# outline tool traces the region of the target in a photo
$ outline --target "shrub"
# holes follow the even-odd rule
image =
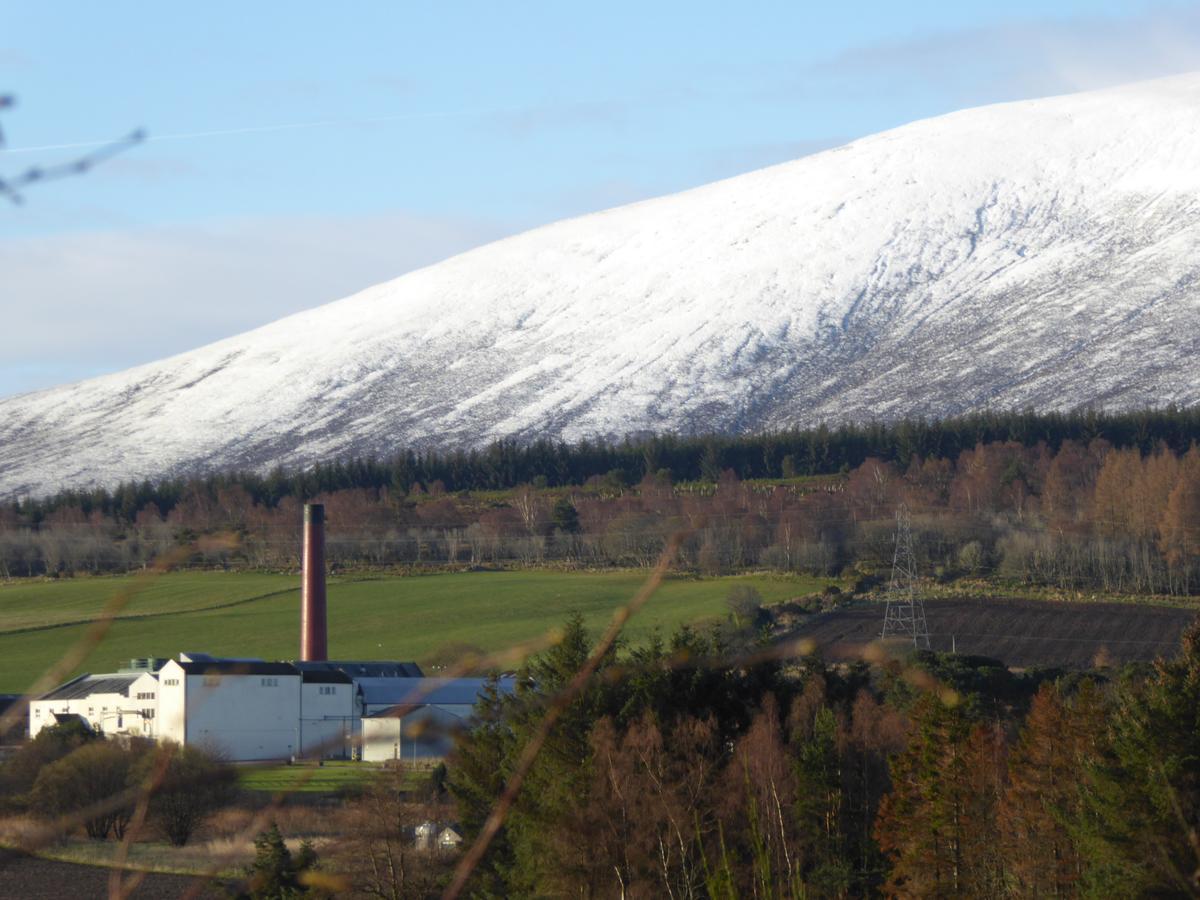
[[[44,728],[30,741],[11,757],[0,772],[0,796],[16,807],[28,802],[28,795],[42,769],[51,763],[61,759],[80,747],[96,739],[96,734],[77,718],[69,721]]]
[[[66,756],[44,767],[38,775],[31,792],[31,805],[36,812],[51,818],[79,816],[90,838],[104,840],[111,834],[118,839],[122,838],[133,811],[134,765],[145,751],[139,746],[129,748],[107,741],[94,741],[81,746]]]
[[[738,585],[731,588],[727,596],[726,601],[734,626],[740,629],[752,629],[760,627],[769,622],[769,616],[762,607],[762,597],[756,589],[747,585]]]
[[[236,791],[237,775],[233,767],[195,747],[165,744],[159,753],[169,755],[159,785],[151,796],[149,816],[173,846],[183,846],[207,817],[230,801]],[[153,777],[154,766],[163,764],[159,754],[150,754],[143,760],[140,773],[143,778]]]

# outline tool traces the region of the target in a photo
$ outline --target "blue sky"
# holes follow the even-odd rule
[[[0,89],[19,99],[0,119],[7,140],[0,176],[73,156],[86,144],[144,126],[151,141],[87,176],[36,186],[21,207],[0,207],[0,297],[9,338],[0,361],[0,396],[111,371],[185,350],[340,296],[490,239],[552,220],[685,188],[792,158],[912,120],[978,104],[1059,93],[1200,68],[1200,4],[1010,0],[998,3],[347,3],[79,4],[69,13],[45,3],[9,10],[0,40]]]

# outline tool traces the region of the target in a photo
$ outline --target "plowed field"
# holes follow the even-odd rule
[[[0,848],[0,897],[27,900],[103,899],[109,896],[110,869],[97,866],[83,865],[33,857]],[[179,897],[198,887],[197,879],[189,876],[149,873],[130,896],[135,900],[155,900]],[[200,883],[200,898],[228,896],[218,885]]]
[[[933,650],[994,657],[1015,668],[1054,666],[1076,670],[1092,668],[1100,659],[1111,665],[1149,660],[1176,652],[1182,632],[1200,610],[1132,604],[1052,602],[976,599],[927,601],[925,607]],[[885,608],[882,604],[863,604],[815,615],[800,625],[793,634],[814,639],[827,661],[841,661],[860,657],[867,645],[879,637]]]

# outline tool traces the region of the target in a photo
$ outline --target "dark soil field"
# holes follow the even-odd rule
[[[102,900],[109,896],[108,884],[111,870],[107,868],[44,859],[0,849],[0,898],[20,898],[24,900],[76,900]],[[130,896],[136,900],[162,900],[181,897],[195,886],[195,878],[183,875],[149,873]],[[202,898],[223,896],[218,887],[212,886],[200,894]],[[131,873],[124,873],[127,879]]]
[[[1012,668],[1055,667],[1078,670],[1130,662],[1147,662],[1177,650],[1181,633],[1197,616],[1196,610],[1135,604],[1054,602],[991,599],[926,601],[925,609],[933,650],[995,658]],[[827,661],[843,661],[862,657],[864,649],[880,635],[884,612],[884,604],[861,604],[811,616],[791,632],[791,636],[813,639]]]

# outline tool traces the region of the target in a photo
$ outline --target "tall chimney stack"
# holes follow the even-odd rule
[[[301,654],[302,661],[323,661],[327,659],[327,609],[325,567],[324,504],[305,504],[304,511],[302,566]]]

